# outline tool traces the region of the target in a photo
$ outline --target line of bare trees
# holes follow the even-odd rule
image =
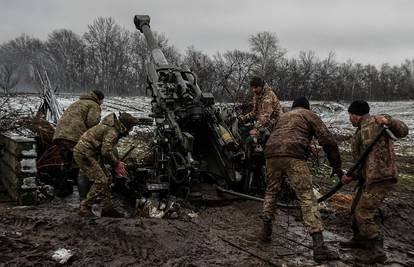
[[[330,53],[326,58],[320,59],[311,51],[301,52],[298,57],[287,58],[285,49],[281,48],[275,34],[270,32],[260,32],[249,37],[250,51],[230,50],[210,56],[192,47],[188,47],[184,54],[180,54],[176,48],[168,43],[168,39],[164,35],[156,34],[156,39],[171,64],[186,65],[197,74],[200,87],[205,91],[212,92],[218,100],[231,101],[247,91],[249,77],[255,74],[263,76],[268,83],[276,89],[280,98],[286,100],[302,95],[314,100],[341,100],[348,101],[361,98],[373,101],[381,101],[414,99],[414,59],[405,61],[399,66],[384,64],[379,68],[372,65],[364,65],[350,61],[344,62],[336,62],[334,53]],[[45,41],[23,35],[0,45],[0,88],[7,94],[17,86],[31,88],[38,86],[35,73],[47,71],[53,85],[57,86],[60,92],[76,93],[90,89],[98,89],[109,95],[139,95],[145,93],[146,83],[145,67],[149,60],[149,53],[143,36],[136,31],[132,32],[123,29],[111,18],[98,18],[88,27],[88,31],[81,36],[68,29],[54,30]]]

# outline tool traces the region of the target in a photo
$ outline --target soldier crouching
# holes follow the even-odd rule
[[[74,158],[80,169],[81,175],[84,175],[93,183],[85,199],[81,201],[79,215],[84,216],[91,215],[91,208],[93,204],[100,204],[102,207],[102,216],[119,217],[123,217],[123,215],[116,211],[113,207],[111,197],[111,188],[112,178],[110,173],[103,164],[109,164],[114,168],[116,176],[120,177],[128,175],[125,163],[119,160],[118,156],[114,148],[120,138],[127,135],[134,126],[138,124],[138,120],[129,114],[125,113],[120,114],[119,119],[112,113],[103,118],[102,122],[88,130],[83,134],[74,149]]]

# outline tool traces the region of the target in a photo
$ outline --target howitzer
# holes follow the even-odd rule
[[[387,125],[382,125],[380,130],[373,140],[367,147],[363,153],[360,156],[356,162],[346,173],[346,175],[350,177],[351,176],[361,167],[374,146],[379,140],[381,136],[385,133],[391,138],[396,141],[396,138]],[[330,191],[323,196],[318,199],[318,203],[322,202],[328,199],[338,191],[339,191],[342,186],[344,185],[341,180],[330,190]],[[358,185],[362,186],[365,182],[360,180]],[[358,176],[359,179],[363,179],[362,176]]]
[[[210,93],[202,92],[197,83],[197,76],[186,67],[182,68],[169,64],[162,51],[157,44],[150,28],[150,17],[146,15],[135,15],[134,20],[135,27],[144,35],[151,53],[151,61],[147,66],[147,75],[148,89],[152,96],[151,116],[155,119],[154,142],[154,184],[169,184],[169,190],[176,186],[184,186],[188,189],[195,178],[200,178],[203,173],[215,178],[221,178],[227,183],[234,183],[241,179],[237,169],[242,163],[243,154],[231,133],[221,122],[214,104],[214,96]]]

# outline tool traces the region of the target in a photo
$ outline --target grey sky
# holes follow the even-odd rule
[[[152,0],[0,0],[0,16],[2,20],[0,27],[0,42],[8,41],[23,33],[45,40],[50,32],[55,29],[68,28],[82,35],[95,18],[111,16],[122,26],[130,30],[135,30],[132,20],[135,14],[147,14],[151,16],[151,26],[153,30],[164,33],[171,43],[182,52],[192,44],[197,49],[210,54],[236,49],[248,50],[248,39],[250,35],[263,31],[275,32],[283,48],[287,49],[289,56],[297,56],[300,50],[314,50],[319,57],[323,58],[331,51],[335,52],[338,61],[344,61],[349,58],[356,62],[378,65],[382,63],[399,64],[406,58],[414,59],[414,15],[414,1],[406,0],[290,0],[283,1],[271,0]]]

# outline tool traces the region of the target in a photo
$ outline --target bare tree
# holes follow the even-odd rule
[[[92,83],[96,89],[98,88],[108,94],[116,94],[125,87],[125,74],[129,64],[128,50],[130,46],[129,38],[130,34],[115,23],[114,18],[98,18],[92,23],[94,24],[88,26],[89,31],[83,35],[87,46],[87,71],[92,79]]]
[[[7,43],[0,46],[0,88],[3,89],[5,94],[8,95],[12,89],[16,86],[19,81],[19,77],[18,73],[20,65],[20,60],[16,52],[10,44],[11,43]]]
[[[55,75],[57,84],[65,91],[69,91],[73,92],[75,90],[85,88],[87,79],[85,71],[86,66],[85,57],[86,52],[85,50],[85,46],[81,38],[76,34],[70,30],[63,29],[54,31],[50,34],[46,44],[47,52],[51,55],[53,67],[49,72],[53,71]]]
[[[249,42],[251,47],[251,51],[257,56],[258,60],[259,69],[256,71],[267,80],[269,80],[269,75],[273,75],[269,71],[269,67],[272,63],[276,63],[283,57],[286,52],[285,50],[279,47],[278,40],[275,33],[268,32],[264,31],[266,32],[261,32],[251,36],[249,39]]]

